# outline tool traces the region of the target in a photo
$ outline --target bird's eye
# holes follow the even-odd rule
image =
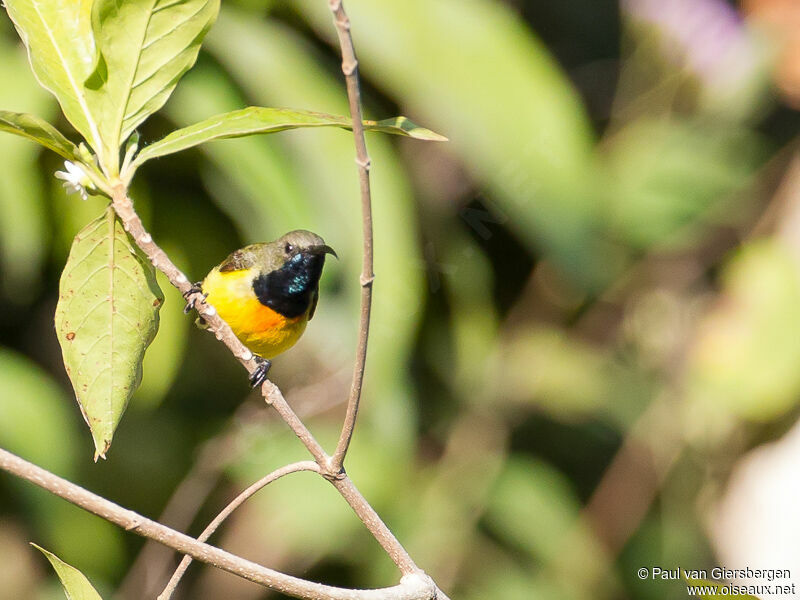
[[[290,254],[294,251],[294,247],[292,244],[288,243],[285,246],[285,252],[288,256]]]

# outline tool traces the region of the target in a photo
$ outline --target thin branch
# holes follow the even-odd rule
[[[430,600],[437,597],[435,585],[430,578],[420,572],[404,576],[398,585],[388,588],[365,590],[356,590],[339,588],[308,581],[275,571],[196,540],[107,500],[14,455],[0,448],[0,468],[32,483],[104,519],[139,535],[153,539],[182,553],[226,571],[293,597],[310,600]]]
[[[286,475],[301,471],[312,471],[319,473],[319,465],[312,461],[302,461],[287,465],[274,471],[253,484],[241,493],[220,512],[203,531],[197,539],[200,543],[207,541],[223,522],[230,515],[249,498],[269,484]],[[184,574],[192,562],[192,556],[186,555],[181,561],[164,589],[156,600],[169,600],[172,596]]]
[[[117,597],[129,600],[136,600],[153,597],[161,587],[168,576],[173,553],[170,548],[148,539],[140,551],[116,592]],[[185,479],[178,486],[159,517],[159,522],[178,531],[186,531],[218,481],[219,476],[216,469],[206,469],[205,463],[198,461],[197,465]]]
[[[194,464],[172,494],[158,519],[161,523],[179,531],[186,531],[194,520],[198,512],[216,485],[225,466],[230,463],[234,454],[231,450],[239,433],[233,425],[229,425],[225,430],[202,444]],[[172,552],[168,548],[148,540],[140,551],[117,591],[119,597],[131,600],[154,596],[167,577]],[[245,402],[233,417],[231,422],[236,422],[238,414],[251,405]]]
[[[172,285],[185,295],[192,289],[192,284],[186,276],[171,260],[168,256],[153,240],[136,212],[124,186],[119,183],[112,188],[112,206],[122,222],[125,230],[129,232],[138,246],[145,254],[154,266],[165,274]],[[241,343],[228,325],[217,313],[213,306],[205,302],[202,294],[195,294],[194,299],[198,312],[209,325],[209,328],[221,342],[225,344],[233,354],[250,373],[257,367],[252,352]]]
[[[345,76],[356,151],[361,198],[363,249],[361,282],[361,303],[358,340],[352,380],[345,419],[338,443],[329,465],[329,470],[333,473],[340,472],[354,432],[362,390],[368,343],[374,276],[373,269],[373,232],[371,198],[369,172],[371,163],[367,151],[362,120],[361,98],[358,73],[358,64],[350,30],[350,21],[346,14],[341,0],[329,0],[329,5],[336,28],[342,55],[342,71]]]
[[[394,535],[360,493],[346,474],[341,471],[333,473],[326,470],[331,460],[306,428],[275,385],[268,379],[262,388],[272,400],[267,400],[301,440],[314,457],[320,468],[320,474],[332,483],[401,571],[405,575],[422,572]]]
[[[399,568],[404,575],[416,573],[420,574],[424,572],[419,569],[408,554],[372,507],[360,493],[348,476],[329,480],[340,493],[356,514]]]

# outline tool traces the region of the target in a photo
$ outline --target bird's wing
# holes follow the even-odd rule
[[[319,292],[318,288],[313,291],[311,301],[311,305],[310,307],[308,320],[310,321],[313,317],[317,306],[319,296]]]
[[[252,253],[246,251],[246,249],[241,249],[233,252],[220,264],[219,269],[220,272],[229,272],[242,270],[250,268],[255,265],[255,258]]]

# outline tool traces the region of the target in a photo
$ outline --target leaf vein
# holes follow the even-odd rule
[[[168,3],[163,4],[154,8],[152,12],[155,14],[159,12],[173,7],[185,1],[186,0],[175,0],[174,2]]]
[[[109,301],[108,297],[104,297],[97,302],[89,309],[84,314],[79,325],[74,328],[75,332],[80,332],[93,312],[99,308],[105,303]]]
[[[142,46],[141,51],[143,53],[154,44],[174,33],[180,28],[193,19],[205,9],[209,5],[207,0],[199,6],[199,8],[176,24],[174,24],[173,28],[165,32]],[[184,51],[182,49],[181,51],[172,55],[172,59],[177,54],[179,54]]]
[[[95,339],[90,346],[86,350],[82,351],[81,359],[78,365],[77,371],[80,372],[82,368],[85,361],[89,358],[91,353],[94,349],[97,344],[111,335],[108,333],[104,333]]]

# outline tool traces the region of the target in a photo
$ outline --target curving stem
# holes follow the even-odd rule
[[[286,475],[301,471],[311,471],[319,473],[319,467],[315,461],[302,461],[287,465],[270,473],[244,490],[221,511],[203,531],[197,539],[198,542],[205,542],[231,514],[249,498],[272,482]],[[190,555],[185,555],[157,600],[170,600],[181,579],[193,560]]]
[[[358,72],[358,64],[350,31],[350,21],[346,14],[341,0],[329,0],[329,6],[332,13],[342,53],[342,70],[345,76],[355,145],[361,198],[363,247],[362,270],[360,279],[361,289],[361,302],[358,339],[353,374],[344,423],[337,446],[329,464],[329,472],[336,473],[342,471],[344,460],[352,438],[358,411],[362,391],[369,333],[374,275],[373,270],[373,230],[370,181],[369,177],[370,161],[367,151],[364,133]]]

